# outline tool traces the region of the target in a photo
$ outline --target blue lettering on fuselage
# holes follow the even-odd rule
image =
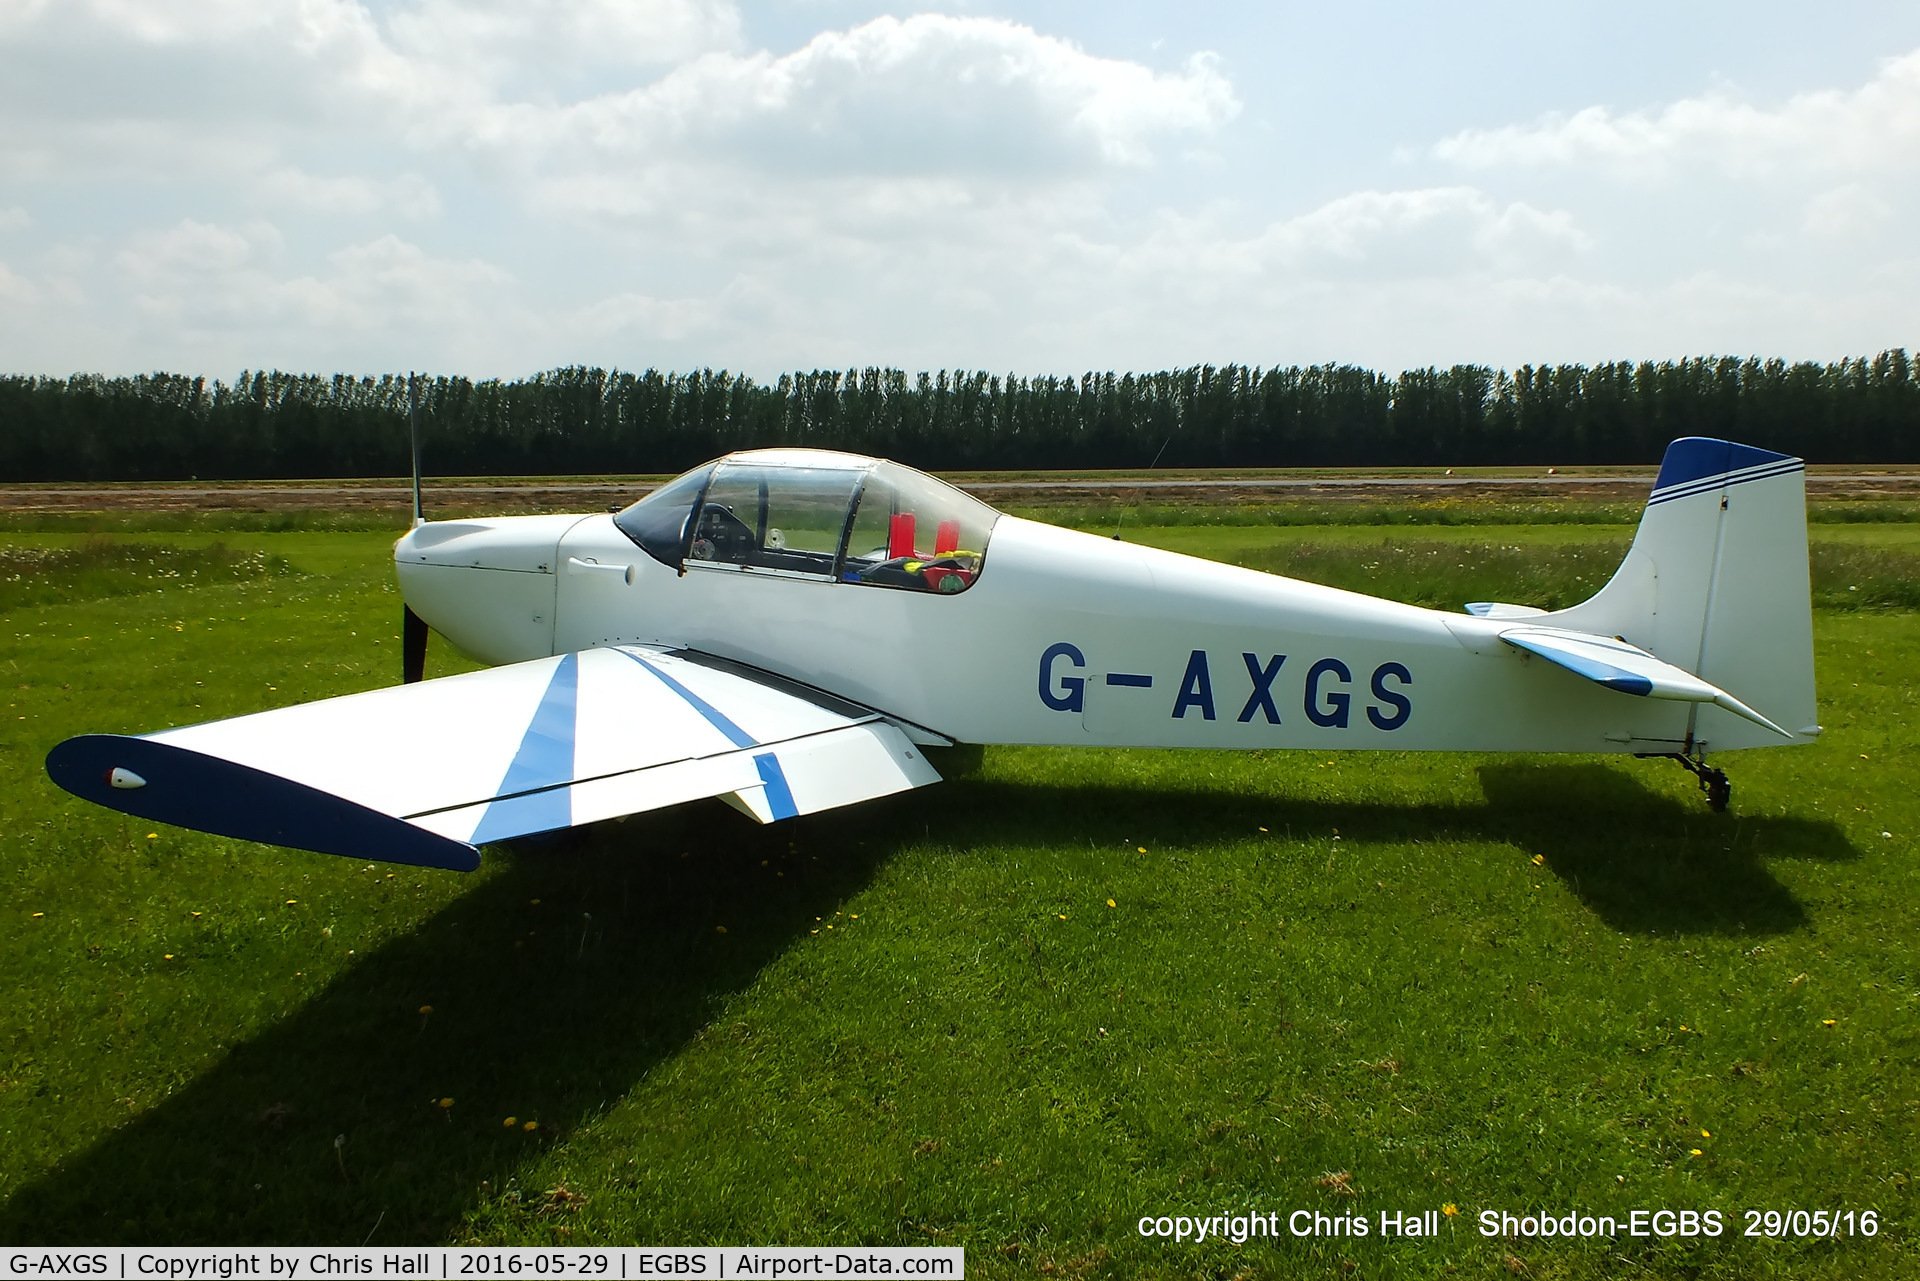
[[[1352,670],[1343,659],[1328,656],[1311,663],[1299,688],[1303,710],[1311,723],[1321,729],[1350,729],[1354,699]],[[1043,705],[1056,712],[1084,713],[1087,660],[1079,647],[1064,641],[1049,646],[1040,657],[1037,689]],[[1364,706],[1367,723],[1379,731],[1395,731],[1409,722],[1414,707],[1407,689],[1415,683],[1407,665],[1389,660],[1373,668],[1367,687],[1370,698]],[[1242,652],[1250,690],[1236,719],[1240,723],[1283,724],[1274,688],[1289,656]],[[1184,719],[1196,709],[1206,721],[1216,720],[1212,675],[1207,650],[1190,650],[1170,713],[1172,719]],[[1108,673],[1093,678],[1111,687],[1151,689],[1156,681],[1149,673]]]
[[[1264,712],[1269,724],[1281,724],[1281,718],[1272,700],[1271,687],[1287,656],[1283,654],[1273,656],[1263,668],[1255,653],[1244,653],[1243,658],[1253,686],[1251,694],[1237,719],[1242,723],[1250,722],[1257,710]]]
[[[1326,728],[1347,728],[1351,701],[1350,693],[1337,690],[1322,690],[1322,679],[1331,676],[1343,685],[1351,682],[1351,674],[1346,665],[1336,658],[1323,658],[1311,666],[1306,679],[1304,705],[1307,716],[1314,724]]]
[[[1205,720],[1212,721],[1215,717],[1209,670],[1205,651],[1195,649],[1191,653],[1179,693],[1173,706],[1172,717],[1181,720],[1189,708],[1198,707]]]
[[[1070,643],[1060,642],[1049,647],[1041,658],[1039,672],[1039,694],[1043,703],[1052,710],[1078,713],[1084,710],[1085,677],[1054,675],[1056,661],[1067,658],[1075,668],[1084,669],[1086,662],[1081,651]]]
[[[1370,705],[1367,709],[1368,720],[1377,728],[1384,731],[1391,731],[1404,725],[1411,713],[1411,701],[1403,694],[1387,689],[1383,682],[1389,676],[1395,677],[1401,685],[1412,685],[1412,678],[1406,667],[1398,662],[1388,662],[1380,665],[1372,675],[1371,688],[1374,697],[1396,709],[1390,714],[1384,716],[1379,708]]]

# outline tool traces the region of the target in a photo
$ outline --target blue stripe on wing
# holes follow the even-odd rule
[[[772,752],[757,755],[753,758],[764,785],[764,793],[773,818],[779,820],[794,817],[799,813],[789,785],[777,758]]]
[[[727,737],[736,747],[745,748],[756,746],[758,742],[705,700],[664,671],[627,650],[618,650],[656,677],[677,694]]]
[[[757,747],[757,741],[709,703],[664,671],[629,651],[620,651],[658,678],[725,735],[737,748]],[[799,812],[790,787],[776,755],[769,752],[755,755],[753,759],[764,787],[764,793],[772,818],[778,820],[795,817]]]
[[[564,828],[571,825],[571,797],[566,784],[573,782],[579,662],[577,654],[567,654],[558,664],[509,768],[470,840],[476,845],[521,835]]]

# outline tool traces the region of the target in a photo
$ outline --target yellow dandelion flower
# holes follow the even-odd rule
[[[518,1122],[518,1117],[510,1116],[503,1121],[503,1128],[513,1128]]]
[[[1531,861],[1534,866],[1543,866],[1545,862],[1544,855],[1536,854]]]
[[[1458,1206],[1453,1203],[1447,1203],[1442,1206],[1441,1213],[1448,1218],[1458,1216],[1459,1211]]]
[[[1832,1019],[1823,1019],[1821,1022],[1823,1027],[1832,1027],[1836,1025],[1836,1020]]]
[[[1148,852],[1146,847],[1142,846],[1137,847],[1137,851],[1143,854]]]
[[[538,1129],[538,1122],[530,1120],[524,1123],[522,1127],[523,1131],[530,1133]]]
[[[1065,914],[1057,914],[1058,918],[1063,921],[1068,919]]]
[[[298,901],[295,899],[290,899],[285,901],[285,905],[295,905]]]
[[[1696,1148],[1692,1148],[1690,1151],[1690,1155],[1696,1157],[1703,1155],[1702,1149]]]
[[[723,924],[715,927],[717,933],[724,934],[728,932],[726,927]]]
[[[438,1102],[438,1106],[443,1109],[450,1109],[454,1104],[455,1100],[451,1097],[442,1097]]]
[[[1106,901],[1109,908],[1116,908],[1117,904],[1116,899],[1110,898]]]
[[[146,839],[158,839],[158,832],[151,832],[147,834]]]
[[[163,959],[171,961],[170,960],[174,959],[174,954],[164,954]]]
[[[36,912],[31,915],[35,919],[43,918],[45,914],[44,912]]]
[[[1703,1128],[1701,1131],[1701,1138],[1712,1138],[1711,1134],[1709,1130]]]
[[[424,1016],[429,1015],[433,1012],[433,1007],[429,1004],[425,1004],[420,1007],[418,1013]]]

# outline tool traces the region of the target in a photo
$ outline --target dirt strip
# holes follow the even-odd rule
[[[1650,491],[1653,473],[1573,472],[1564,474],[1498,475],[1196,475],[1045,478],[1028,473],[1004,479],[975,475],[954,478],[961,487],[997,505],[1117,503],[1192,503],[1236,505],[1292,501],[1337,502],[1640,502]],[[406,512],[411,494],[405,482],[361,482],[295,482],[58,484],[0,486],[0,513],[171,512]],[[423,496],[428,513],[614,510],[651,491],[659,481],[610,478],[606,480],[440,481],[427,483]],[[1920,500],[1920,467],[1809,472],[1809,496],[1831,500]]]

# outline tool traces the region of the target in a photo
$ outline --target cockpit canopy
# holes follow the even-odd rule
[[[653,558],[680,572],[691,566],[738,569],[943,594],[966,591],[981,573],[991,532],[1000,513],[954,487],[900,464],[830,451],[773,449],[736,453],[686,473],[615,515],[615,523]]]

